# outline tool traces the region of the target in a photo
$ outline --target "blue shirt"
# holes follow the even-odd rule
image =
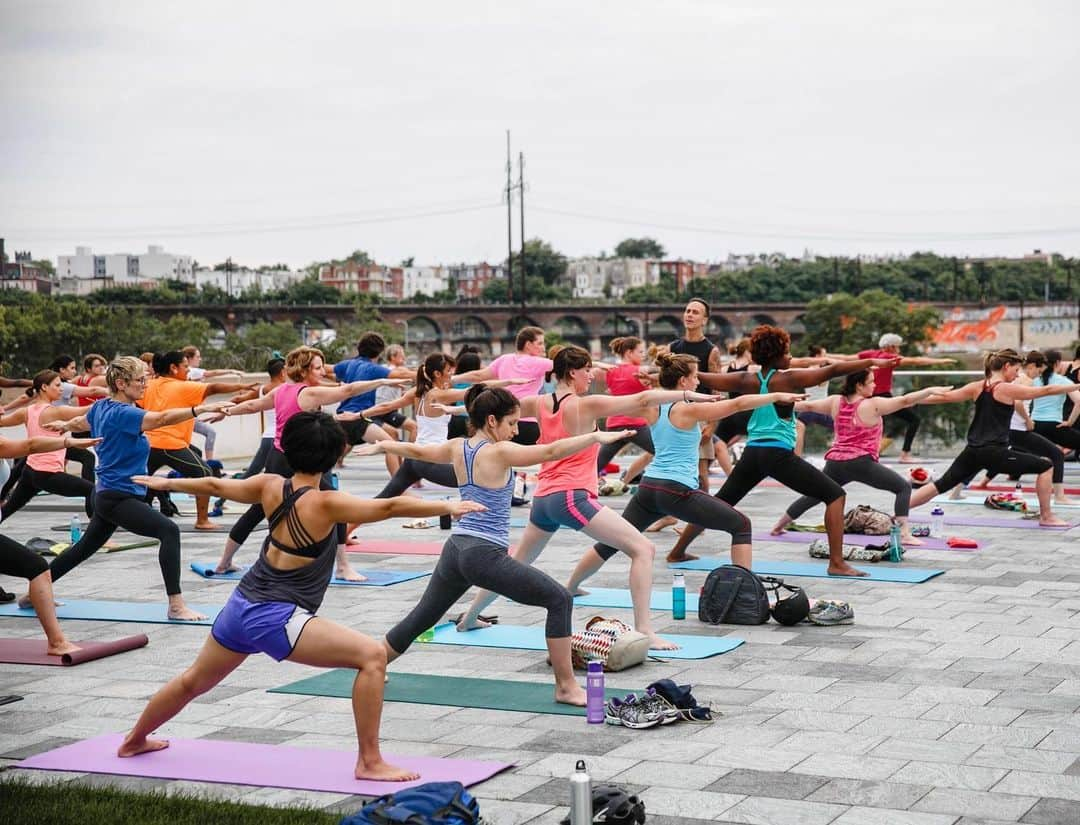
[[[701,438],[701,426],[696,421],[690,429],[683,429],[675,426],[669,419],[672,403],[660,405],[657,421],[651,425],[651,433],[655,449],[653,459],[645,471],[645,476],[658,479],[664,479],[676,482],[693,489],[698,487],[698,449]]]
[[[389,377],[391,371],[389,367],[375,363],[366,358],[358,357],[336,364],[333,369],[335,377],[342,383],[380,379]],[[338,412],[362,412],[376,403],[375,398],[376,390],[369,391],[345,400],[338,406]]]
[[[94,448],[97,456],[96,490],[115,490],[142,496],[146,495],[146,488],[131,481],[131,475],[146,475],[150,446],[148,440],[142,431],[142,420],[147,412],[133,405],[115,401],[104,397],[91,406],[86,416],[93,437],[100,437],[104,440]]]
[[[1031,416],[1033,420],[1046,422],[1059,423],[1064,420],[1063,408],[1066,395],[1052,395],[1034,399],[1032,403]],[[1054,372],[1050,377],[1050,386],[1069,385],[1073,383],[1063,376]],[[1033,382],[1035,386],[1045,386],[1041,376],[1036,378]]]

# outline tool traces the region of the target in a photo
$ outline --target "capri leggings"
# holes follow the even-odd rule
[[[106,543],[118,527],[139,535],[157,539],[159,543],[159,563],[168,596],[180,594],[180,530],[173,521],[151,508],[141,496],[117,490],[102,490],[95,494],[94,515],[81,539],[56,558],[50,566],[54,582],[92,555]]]
[[[420,480],[426,480],[447,487],[458,488],[458,481],[453,465],[449,464],[439,464],[407,458],[402,461],[401,466],[383,489],[374,498],[386,498],[399,496]]]
[[[1080,431],[1067,426],[1060,426],[1056,423],[1048,421],[1034,421],[1034,432],[1042,436],[1057,445],[1074,450],[1080,449]]]
[[[0,535],[0,574],[32,580],[49,569],[48,564],[42,557],[6,536]]]
[[[628,444],[634,444],[648,454],[655,454],[655,450],[650,429],[646,424],[638,427],[634,436],[628,439],[610,444],[603,444],[598,452],[597,465],[598,473]],[[605,430],[614,429],[620,430],[625,428],[605,428]]]
[[[213,455],[216,442],[216,429],[209,424],[196,418],[194,427],[194,431],[204,437],[204,442],[203,453],[207,455]]]
[[[260,502],[251,505],[237,521],[230,530],[229,535],[230,540],[242,545],[253,531],[265,518],[265,513]],[[286,478],[292,478],[293,471],[282,453],[271,446],[263,472],[276,474]],[[325,491],[334,489],[328,472],[321,476],[319,489]],[[338,545],[344,544],[346,540],[346,525],[339,523],[336,527]]]
[[[1052,482],[1056,484],[1064,482],[1064,453],[1050,440],[1034,431],[1010,429],[1009,434],[1009,443],[1011,447],[1018,451],[1047,458],[1052,462],[1053,467]],[[988,471],[986,479],[991,480],[995,474]],[[973,477],[965,479],[965,483],[970,483]]]
[[[85,479],[62,472],[42,472],[26,466],[9,498],[3,504],[3,512],[5,517],[11,516],[34,498],[40,490],[64,497],[83,498],[85,511],[88,517],[93,515],[94,484]]]
[[[827,460],[823,473],[843,487],[852,482],[859,482],[871,487],[892,492],[895,496],[894,515],[898,517],[908,516],[912,488],[910,482],[892,470],[876,461],[869,455],[864,455],[848,460]],[[792,520],[796,519],[812,507],[819,503],[819,499],[813,496],[803,495],[788,507],[786,513]]]
[[[214,475],[211,470],[190,445],[181,449],[171,450],[152,448],[149,455],[147,468],[148,474],[152,475],[159,469],[164,466],[170,467],[186,478],[201,478]]]
[[[751,544],[751,524],[750,519],[730,505],[698,488],[690,488],[675,481],[645,476],[641,481],[636,492],[623,513],[623,518],[640,531],[663,516],[670,515],[703,528],[723,531],[731,534],[731,544]],[[598,543],[594,548],[603,559],[607,560],[618,552],[618,548]]]
[[[1006,446],[991,445],[982,447],[966,446],[943,475],[933,482],[938,492],[945,492],[973,477],[980,470],[985,470],[991,474],[1003,474],[1019,476],[1026,474],[1040,474],[1052,468],[1052,463],[1049,459],[1012,449]]]
[[[828,504],[844,496],[842,487],[822,472],[787,448],[747,445],[729,477],[715,496],[735,507],[759,482],[770,476],[797,492]]]
[[[903,452],[910,452],[914,439],[919,427],[920,419],[917,413],[911,407],[902,408],[886,416],[887,419],[898,419],[904,422],[905,426],[905,431],[902,449]],[[894,396],[890,393],[874,394],[874,397],[891,398]]]
[[[453,534],[445,543],[435,569],[419,602],[405,618],[388,631],[386,639],[391,648],[400,654],[406,651],[416,637],[439,622],[448,610],[471,586],[478,586],[511,599],[517,603],[547,608],[545,636],[549,638],[564,638],[571,635],[572,597],[566,589],[549,576],[534,567],[520,563],[508,555],[506,547],[481,538],[463,534]]]
[[[261,439],[259,446],[253,458],[244,472],[243,477],[246,478],[259,474],[265,469],[269,455],[273,448],[273,437],[267,437]]]

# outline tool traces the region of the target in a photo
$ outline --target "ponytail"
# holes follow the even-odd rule
[[[864,369],[856,372],[847,374],[845,378],[841,393],[845,397],[849,397],[855,394],[858,386],[862,385],[867,381],[871,374],[870,369]]]
[[[1042,374],[1042,381],[1045,386],[1049,386],[1052,377],[1055,372],[1057,364],[1061,362],[1062,356],[1061,352],[1057,350],[1048,350],[1044,352],[1046,362]]]
[[[1007,348],[989,353],[984,360],[984,370],[987,375],[993,372],[998,371],[1009,364],[1019,364],[1024,361],[1016,350]]]
[[[688,354],[675,354],[665,350],[658,351],[655,346],[649,351],[659,369],[659,385],[665,389],[676,389],[678,383],[682,378],[692,375],[698,367],[698,360],[695,356]]]
[[[613,338],[609,345],[610,350],[616,355],[621,357],[626,353],[634,350],[643,343],[639,337],[632,336]]]
[[[416,383],[416,398],[420,400],[434,385],[434,375],[454,366],[455,362],[452,357],[439,353],[431,353],[418,368]]]
[[[57,371],[50,369],[39,371],[34,377],[31,386],[27,388],[25,392],[28,397],[32,398],[41,393],[45,387],[52,383],[60,375]]]

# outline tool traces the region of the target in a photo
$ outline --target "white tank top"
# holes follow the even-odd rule
[[[415,444],[420,445],[442,444],[447,441],[448,426],[451,416],[447,414],[431,417],[424,414],[424,406],[427,396],[425,395],[420,401],[416,411],[417,433]]]

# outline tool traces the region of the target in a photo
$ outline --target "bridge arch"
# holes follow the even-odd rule
[[[756,326],[765,325],[778,326],[776,320],[770,315],[762,313],[758,313],[750,316],[744,325],[743,334],[749,334]]]
[[[582,346],[588,349],[591,336],[588,324],[581,318],[575,315],[564,315],[549,325],[548,330],[559,335],[565,342]]]
[[[422,315],[410,317],[404,325],[409,348],[417,351],[422,354],[427,352],[441,350],[443,335],[437,323],[429,317]]]
[[[524,327],[529,326],[535,326],[543,328],[543,326],[527,315],[523,314],[515,314],[510,317],[507,323],[507,334],[512,342],[516,337],[517,333]]]
[[[734,325],[724,315],[711,315],[706,328],[706,336],[723,351],[728,343],[733,341],[738,337]]]
[[[476,346],[483,355],[491,355],[492,331],[490,325],[481,317],[474,315],[470,315],[459,318],[453,322],[450,335],[450,340],[455,350],[466,344]]]
[[[649,335],[651,340],[660,344],[666,344],[680,337],[682,330],[682,320],[680,316],[667,314],[659,316],[649,322]]]

